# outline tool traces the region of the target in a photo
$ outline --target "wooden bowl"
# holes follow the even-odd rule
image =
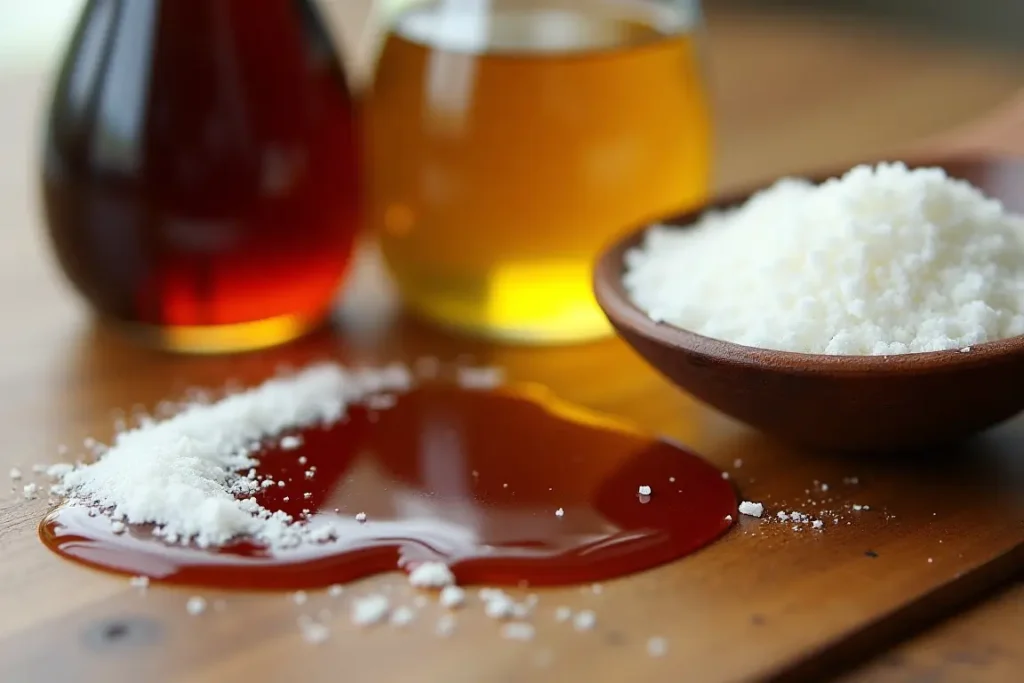
[[[766,350],[709,338],[668,324],[654,322],[632,302],[622,284],[624,254],[642,240],[646,226],[617,241],[600,256],[593,279],[599,305],[622,338],[668,379],[701,401],[771,435],[802,446],[839,451],[879,451],[914,450],[966,438],[1024,410],[1024,336],[972,346],[970,352],[948,351],[886,356],[828,356]],[[944,166],[950,175],[971,181],[987,194],[1002,199],[1009,209],[1024,212],[1024,159],[956,159],[915,164]],[[703,210],[739,204],[749,195],[737,195],[694,212],[668,219],[660,223],[683,226],[692,224]],[[812,176],[820,181],[836,173]]]

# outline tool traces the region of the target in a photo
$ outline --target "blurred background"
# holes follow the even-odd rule
[[[1024,1],[1012,0],[705,0],[707,70],[714,113],[713,185],[717,193],[767,182],[780,175],[838,167],[867,159],[902,157],[963,131],[1024,91]],[[39,141],[52,75],[84,0],[0,0],[0,131],[6,133],[0,170],[0,200],[8,239],[0,253],[0,287],[14,291],[30,290],[52,302],[29,312],[41,323],[84,314],[77,301],[68,295],[41,228],[38,198]],[[367,19],[373,0],[318,0],[347,57],[350,76],[357,82],[370,75],[375,33]],[[376,267],[356,268],[348,290],[387,291]],[[1020,152],[1024,152],[1024,135],[1015,135]],[[407,0],[375,0],[383,6]],[[260,0],[249,0],[255,12]]]
[[[845,18],[903,31],[920,38],[940,39],[970,44],[989,50],[1024,51],[1024,4],[1018,0],[858,0],[705,0],[704,6],[711,13],[731,10],[812,17],[833,20]],[[21,0],[0,0],[0,60],[5,66],[51,54],[85,0],[47,0],[32,2]],[[321,0],[322,5],[365,5],[368,0]],[[378,0],[384,4],[394,0]]]
[[[990,111],[1024,84],[1024,2],[1014,0],[704,0],[708,29],[708,65],[716,103],[717,143],[716,174],[720,187],[761,181],[767,176],[893,152],[908,144],[947,131]],[[42,96],[40,75],[58,58],[67,34],[84,0],[0,0],[0,97]],[[319,0],[342,40],[356,78],[366,78],[371,44],[365,21],[372,0]],[[11,117],[28,113],[22,106],[18,112],[0,112],[0,125],[11,125]],[[383,5],[402,0],[376,0]]]
[[[952,40],[979,43],[989,48],[1024,49],[1024,4],[1018,0],[753,0],[712,0],[713,5],[730,5],[752,9],[816,13],[834,17],[858,17],[924,34],[930,34]]]

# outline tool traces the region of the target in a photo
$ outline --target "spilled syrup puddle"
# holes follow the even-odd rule
[[[380,410],[353,404],[344,420],[328,428],[316,428],[294,433],[303,443],[296,448],[269,447],[261,453],[258,471],[286,484],[262,489],[254,496],[265,507],[315,522],[329,521],[337,531],[333,539],[272,552],[244,540],[214,550],[166,543],[144,527],[131,526],[122,534],[112,532],[110,520],[84,507],[57,507],[40,526],[41,539],[55,553],[90,566],[171,583],[237,589],[291,589],[324,587],[429,561],[448,563],[460,584],[515,585],[557,585],[605,580],[677,560],[712,542],[729,528],[737,507],[733,489],[716,468],[683,448],[644,434],[621,422],[556,401],[544,389],[528,386],[473,391],[441,383],[424,385],[397,396],[395,406]],[[641,486],[651,486],[650,496],[638,495]]]

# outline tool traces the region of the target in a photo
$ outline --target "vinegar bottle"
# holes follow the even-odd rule
[[[360,215],[354,107],[338,57],[310,0],[87,0],[57,80],[46,131],[42,186],[45,218],[62,271],[100,316],[147,343],[182,352],[223,352],[265,347],[294,338],[324,322],[348,266]]]

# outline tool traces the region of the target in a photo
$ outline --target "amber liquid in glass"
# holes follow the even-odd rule
[[[99,314],[150,343],[181,351],[218,352],[263,347],[293,338],[324,321],[347,268],[360,215],[357,148],[353,105],[333,47],[309,0],[260,0],[258,9],[248,0],[91,0],[86,6],[57,81],[46,135],[43,186],[45,214],[60,266]]]
[[[400,16],[386,40],[366,107],[372,223],[379,235],[385,258],[409,307],[435,321],[489,337],[524,342],[569,342],[601,337],[610,331],[591,294],[591,268],[599,249],[623,231],[654,218],[693,207],[707,196],[711,134],[708,104],[697,45],[692,34],[665,33],[639,18],[549,10],[498,10],[483,18],[428,6]]]

